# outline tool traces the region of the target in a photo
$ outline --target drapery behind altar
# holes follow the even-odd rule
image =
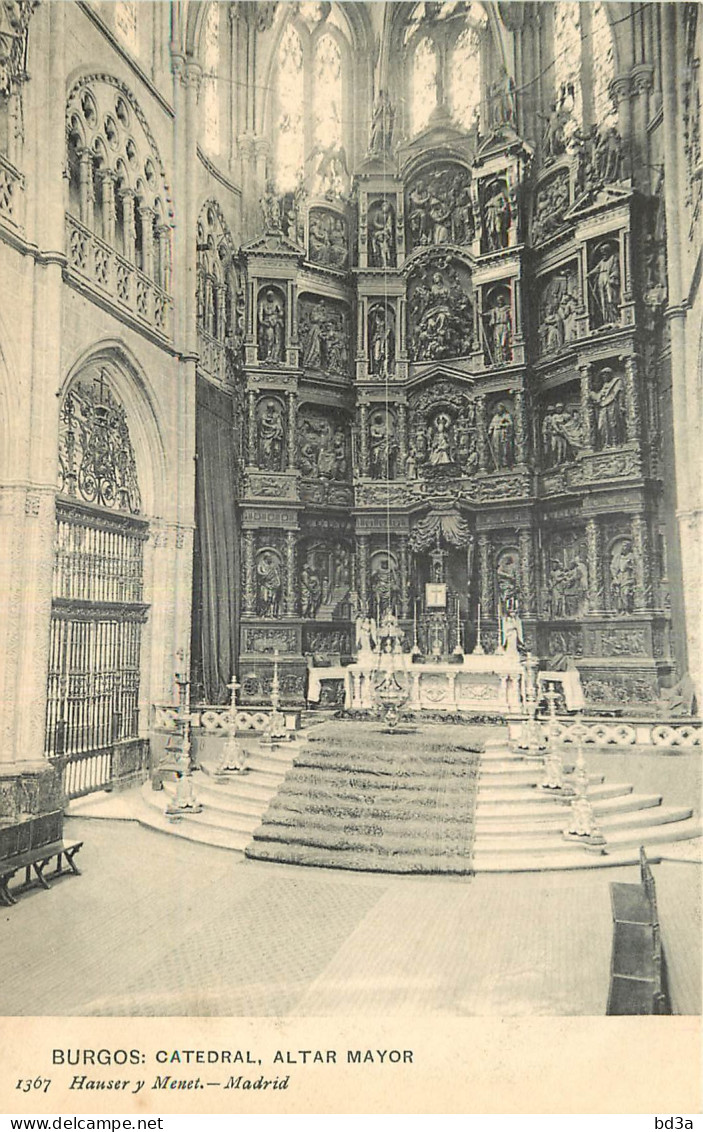
[[[196,523],[194,564],[193,653],[194,695],[203,694],[205,702],[213,704],[225,702],[229,697],[228,685],[236,668],[238,632],[239,554],[239,523],[235,501],[236,462],[234,443],[232,398],[199,380],[197,390],[196,435]]]

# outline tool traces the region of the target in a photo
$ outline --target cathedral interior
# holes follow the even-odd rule
[[[384,648],[398,672],[385,683],[422,726],[510,727],[511,743],[546,719],[573,746],[580,725],[589,753],[630,774],[626,758],[671,753],[654,787],[665,792],[685,764],[685,837],[696,843],[701,677],[701,432],[703,397],[702,192],[699,79],[703,20],[697,3],[448,0],[440,3],[282,0],[12,0],[0,10],[0,594],[0,860],[19,824],[106,796],[113,807],[146,780],[176,791],[173,807],[199,814],[191,776],[230,731],[271,731],[274,713],[304,728],[314,717],[338,720],[334,751],[382,696],[373,680]],[[328,866],[332,844],[301,838],[295,852],[269,852],[275,835],[248,858]],[[161,807],[151,826],[169,833],[162,792],[150,791]],[[364,846],[341,867],[374,869]],[[226,838],[209,841],[241,852],[251,837]]]

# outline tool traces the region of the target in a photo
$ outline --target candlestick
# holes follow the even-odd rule
[[[484,650],[481,641],[481,603],[478,601],[477,608],[477,640],[473,652],[478,655],[484,655]]]

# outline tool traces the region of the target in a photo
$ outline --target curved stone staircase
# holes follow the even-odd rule
[[[575,869],[637,862],[639,845],[648,847],[650,857],[656,860],[656,846],[698,837],[702,826],[689,807],[664,805],[660,794],[635,794],[630,784],[605,782],[602,776],[590,775],[589,796],[606,844],[600,849],[564,839],[569,817],[568,803],[541,788],[542,761],[511,753],[503,739],[490,740],[480,756],[458,742],[450,746],[424,741],[422,753],[413,753],[400,734],[389,739],[367,724],[353,748],[333,736],[324,742],[326,727],[314,729],[316,742],[301,741],[270,750],[248,742],[252,752],[249,772],[218,785],[210,768],[195,773],[194,782],[203,811],[170,822],[163,812],[175,785],[166,782],[164,792],[144,786],[142,823],[205,843],[242,851],[251,859],[378,872],[462,874],[552,869]]]

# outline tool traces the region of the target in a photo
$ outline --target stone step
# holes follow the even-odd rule
[[[242,853],[251,840],[251,835],[228,829],[223,829],[195,823],[191,818],[185,818],[173,823],[157,811],[146,808],[138,819],[142,826],[173,836],[177,836],[189,841]]]
[[[541,824],[539,830],[514,829],[508,826],[487,830],[482,827],[477,829],[474,843],[476,852],[501,851],[514,851],[515,844],[518,840],[521,849],[538,851],[554,849],[554,837],[561,838],[562,831],[568,826],[569,814],[568,809],[562,817],[561,821],[546,829]],[[606,816],[598,820],[598,825],[608,841],[634,830],[653,829],[661,825],[685,821],[691,817],[692,809],[683,807],[662,807],[631,813]]]
[[[179,824],[183,822],[237,833],[250,837],[260,822],[260,814],[246,815],[238,814],[225,810],[212,808],[205,804],[200,812],[179,815]],[[149,810],[157,812],[165,816],[167,821],[171,820],[163,813],[175,794],[174,784],[165,784],[163,791],[145,791],[143,795],[144,802]]]
[[[542,791],[538,786],[518,788],[500,789],[493,787],[487,788],[479,786],[477,801],[478,806],[488,802],[499,802],[503,804],[514,803],[522,804],[526,802],[547,804],[554,803],[554,797],[546,791]],[[591,785],[588,789],[588,796],[591,801],[619,796],[632,793],[633,789],[632,784],[610,784],[606,782],[601,784]]]
[[[543,802],[504,804],[479,800],[476,809],[476,820],[487,825],[494,821],[502,822],[507,819],[514,823],[551,820],[556,815],[562,814],[568,809],[568,803],[559,801],[551,796],[552,806],[545,806]],[[593,803],[594,813],[599,814],[621,813],[658,806],[662,803],[662,795],[629,794],[618,797],[601,799]]]

